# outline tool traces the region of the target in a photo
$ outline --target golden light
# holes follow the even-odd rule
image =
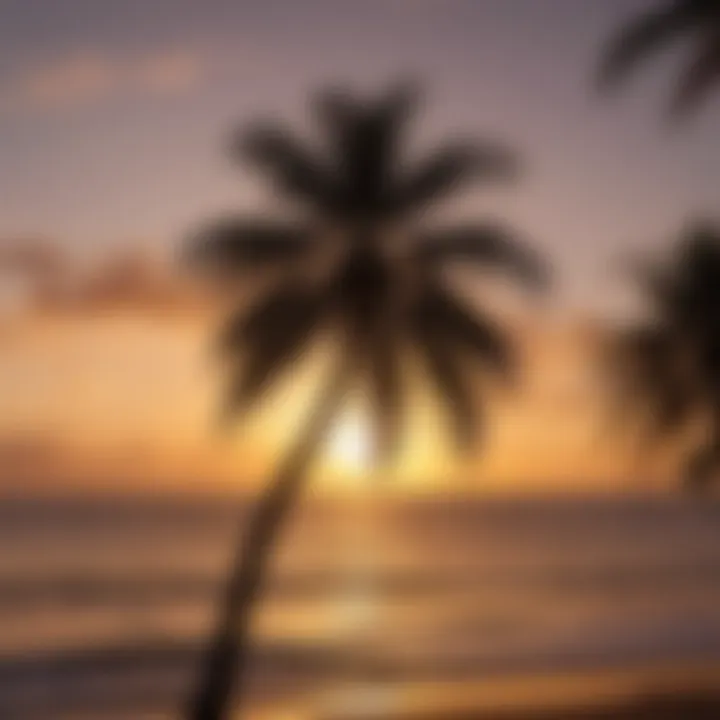
[[[361,474],[370,469],[372,457],[372,436],[366,419],[359,411],[349,411],[339,417],[330,432],[327,447],[327,459],[332,468],[354,475]]]

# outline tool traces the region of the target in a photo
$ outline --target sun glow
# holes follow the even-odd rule
[[[368,470],[371,464],[372,448],[371,435],[367,422],[359,412],[348,412],[339,418],[331,430],[327,447],[327,459],[333,467],[349,474],[360,474]]]

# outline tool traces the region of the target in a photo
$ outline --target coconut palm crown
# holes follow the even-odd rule
[[[692,45],[689,61],[681,75],[671,102],[671,110],[674,115],[682,115],[697,108],[720,81],[720,0],[673,0],[630,21],[609,44],[601,66],[600,81],[602,87],[608,89],[615,87],[649,57],[681,40],[688,40]]]
[[[351,383],[363,382],[377,418],[376,459],[389,459],[396,453],[404,403],[403,363],[408,346],[423,356],[429,374],[449,407],[457,439],[464,448],[473,446],[478,422],[477,394],[470,374],[472,360],[506,377],[512,368],[510,344],[495,324],[449,293],[440,271],[453,260],[509,270],[526,283],[539,286],[545,277],[537,257],[516,242],[512,233],[497,224],[422,229],[417,222],[419,212],[470,179],[493,180],[512,178],[516,166],[511,152],[492,144],[446,146],[410,167],[402,158],[404,131],[417,95],[402,87],[374,101],[361,101],[340,91],[320,93],[313,108],[326,137],[320,150],[302,144],[286,129],[265,123],[240,135],[236,151],[270,178],[279,194],[294,202],[304,220],[289,221],[254,218],[227,219],[211,225],[193,242],[192,259],[221,279],[241,283],[248,275],[275,271],[264,294],[257,303],[232,315],[219,341],[231,369],[226,408],[229,419],[254,404],[324,328],[334,333],[340,353],[304,426],[257,502],[243,532],[200,684],[187,710],[187,720],[223,720],[236,714],[244,699],[243,683],[250,647],[252,612],[260,596],[275,542],[300,493],[308,467],[318,451]]]
[[[456,439],[466,448],[474,441],[478,415],[467,364],[476,358],[483,367],[507,376],[513,364],[510,345],[496,324],[452,295],[443,283],[441,270],[453,261],[509,270],[520,280],[537,287],[546,280],[538,257],[517,243],[511,231],[497,224],[464,225],[422,230],[411,221],[420,211],[470,180],[492,181],[513,179],[517,161],[506,148],[493,144],[455,144],[443,147],[415,165],[403,163],[403,132],[417,100],[417,92],[403,86],[376,100],[363,102],[340,91],[327,91],[317,96],[313,111],[327,137],[323,148],[304,146],[286,129],[266,123],[242,133],[234,149],[272,181],[276,190],[304,209],[303,222],[247,218],[221,220],[202,231],[193,246],[193,256],[201,266],[226,276],[280,268],[280,278],[253,307],[230,318],[220,343],[233,368],[226,406],[229,416],[252,405],[282,372],[292,364],[322,327],[335,331],[375,404],[378,432],[378,457],[391,457],[397,445],[403,399],[401,358],[406,344],[414,346],[452,414]]]
[[[720,231],[710,224],[698,223],[686,231],[679,245],[677,253],[669,262],[638,265],[638,275],[654,311],[654,319],[626,330],[619,338],[614,348],[614,358],[621,382],[621,398],[624,409],[637,412],[642,421],[643,435],[652,442],[663,441],[696,427],[704,429],[704,439],[697,442],[689,457],[685,470],[686,485],[691,489],[702,489],[720,472]]]

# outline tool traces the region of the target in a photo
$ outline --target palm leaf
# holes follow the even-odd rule
[[[697,220],[687,226],[684,233],[684,241],[680,248],[680,261],[684,264],[695,264],[703,267],[708,261],[716,267],[720,267],[720,231],[716,225],[707,220]]]
[[[404,122],[408,120],[419,105],[422,95],[419,85],[410,79],[398,83],[388,91],[378,104],[378,112],[389,119],[390,124],[395,128],[397,134],[402,128]]]
[[[709,36],[706,42],[700,45],[689,67],[683,75],[677,91],[672,102],[672,113],[676,116],[682,116],[695,109],[714,86],[720,83],[720,32],[715,32]]]
[[[462,302],[451,296],[438,285],[431,283],[420,296],[415,313],[429,330],[457,351],[465,350],[474,355],[498,374],[509,380],[514,374],[513,352],[505,335],[489,318],[481,316],[479,312],[464,307]]]
[[[683,482],[685,489],[691,492],[700,492],[704,491],[717,474],[720,469],[720,448],[716,442],[712,442],[698,448],[689,458],[685,466]]]
[[[362,215],[377,212],[388,188],[392,159],[392,142],[391,129],[383,116],[367,112],[355,123],[354,129],[345,136],[342,150],[340,178],[344,186],[343,203],[345,211],[353,215]]]
[[[399,347],[396,299],[391,276],[386,265],[378,254],[364,246],[354,247],[345,259],[331,286],[332,305],[337,311],[360,371],[365,374],[377,424],[377,460],[389,460],[395,452],[399,441],[401,393]]]
[[[375,418],[375,453],[379,462],[389,461],[395,456],[399,448],[402,423],[402,383],[401,360],[396,336],[392,337],[390,332],[376,334],[368,349],[369,362],[368,377],[371,387],[371,394]]]
[[[237,144],[236,150],[242,154],[244,158],[264,171],[276,185],[278,189],[292,197],[305,201],[322,210],[331,211],[334,206],[334,182],[322,160],[300,144],[292,135],[280,128],[268,124],[257,126],[243,133]]]
[[[692,330],[696,337],[720,332],[720,236],[715,229],[707,225],[697,225],[687,231],[684,241],[680,246],[676,263],[677,285],[676,316],[688,331]]]
[[[678,286],[676,274],[663,264],[655,262],[650,262],[640,259],[632,258],[624,264],[624,268],[645,294],[653,305],[655,311],[663,318],[668,318],[676,314],[678,301]]]
[[[631,330],[620,336],[615,349],[616,372],[625,380],[621,388],[626,409],[636,409],[643,412],[645,419],[645,429],[649,439],[654,440],[675,432],[687,423],[696,407],[696,396],[687,376],[682,371],[679,354],[684,349],[679,346],[679,341],[668,329],[657,326],[649,326]]]
[[[462,366],[462,359],[448,346],[443,337],[429,328],[422,317],[416,317],[412,330],[417,347],[424,360],[429,378],[436,387],[441,400],[446,404],[453,421],[453,435],[460,450],[467,451],[472,449],[477,439],[479,422],[473,389]]]
[[[632,21],[609,45],[599,72],[599,83],[601,88],[608,89],[614,87],[646,57],[664,48],[666,43],[677,38],[694,23],[696,12],[692,2],[675,2],[668,7],[646,14]]]
[[[214,223],[201,231],[191,240],[188,257],[191,262],[200,266],[229,273],[239,270],[268,266],[294,261],[301,258],[313,248],[313,238],[309,229],[290,224],[284,224],[257,219],[229,218]]]
[[[321,125],[329,136],[332,143],[337,145],[345,135],[351,132],[358,118],[363,113],[363,107],[354,96],[342,89],[335,87],[331,87],[324,90],[316,95],[313,105],[315,113]]]
[[[515,156],[508,149],[497,145],[489,144],[485,146],[473,146],[457,145],[440,149],[400,182],[395,192],[391,207],[393,212],[402,213],[415,209],[427,203],[439,200],[462,184],[472,180],[485,179],[513,179],[516,173],[517,165]]]
[[[469,226],[446,229],[427,235],[421,239],[417,251],[421,261],[432,263],[459,260],[511,271],[521,280],[532,287],[539,288],[545,287],[548,281],[546,268],[537,255],[521,245],[509,230],[501,226],[488,224],[483,226]]]
[[[220,338],[220,349],[239,366],[226,398],[225,417],[230,418],[240,411],[249,408],[269,386],[305,349],[324,315],[327,305],[327,298],[323,292],[293,286],[283,288],[273,293],[246,315],[239,315],[231,319]],[[244,363],[239,361],[244,350]]]
[[[674,377],[668,368],[655,368],[656,375],[648,380],[648,391],[653,395],[649,398],[650,411],[647,430],[651,438],[656,439],[666,437],[678,431],[688,423],[695,409],[695,399],[689,388],[683,385],[680,378]]]
[[[391,298],[393,294],[392,275],[383,259],[371,249],[361,246],[355,248],[346,257],[332,284],[333,303],[342,317],[348,332],[361,351],[386,320],[385,313],[392,302]]]
[[[319,94],[314,103],[317,115],[336,148],[342,150],[343,143],[350,142],[360,123],[369,118],[376,118],[387,128],[388,132],[397,138],[403,124],[410,116],[419,96],[419,91],[414,83],[405,82],[397,85],[375,103],[362,103],[348,93],[338,88],[330,88]]]
[[[377,102],[362,104],[339,92],[333,92],[320,98],[320,103],[325,122],[329,128],[334,151],[337,158],[337,174],[341,189],[343,211],[352,216],[365,216],[384,211],[399,152],[401,131],[414,103],[414,89],[408,86],[402,86],[394,89]]]

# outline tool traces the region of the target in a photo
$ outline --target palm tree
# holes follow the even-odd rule
[[[323,328],[337,338],[335,365],[306,424],[257,504],[240,547],[224,600],[224,607],[199,688],[186,716],[192,720],[217,720],[228,717],[231,693],[241,702],[243,673],[247,660],[252,609],[262,589],[268,561],[280,530],[301,489],[307,471],[351,383],[362,382],[375,407],[378,459],[390,459],[396,451],[404,404],[401,357],[408,346],[419,352],[451,415],[457,439],[464,448],[472,446],[479,417],[466,364],[475,358],[491,370],[506,374],[511,366],[511,347],[492,320],[475,313],[445,288],[440,270],[453,260],[512,270],[519,279],[538,287],[545,277],[537,257],[517,244],[509,231],[498,225],[450,227],[424,231],[410,224],[424,207],[443,198],[463,181],[511,179],[515,171],[513,154],[495,144],[445,146],[411,169],[404,164],[400,154],[403,131],[418,95],[404,86],[368,103],[333,89],[317,95],[313,108],[327,139],[323,149],[306,147],[282,127],[265,123],[242,133],[236,147],[241,156],[267,175],[277,190],[304,209],[304,222],[246,218],[222,220],[203,231],[192,247],[192,257],[199,266],[225,280],[275,270],[269,291],[251,308],[238,311],[228,322],[219,342],[231,369],[225,407],[228,418],[252,405],[282,372],[291,366]]]
[[[654,443],[676,437],[695,428],[702,428],[705,438],[696,444],[688,459],[684,474],[686,486],[692,490],[704,489],[720,470],[720,231],[708,224],[696,224],[684,233],[676,255],[668,262],[638,264],[635,268],[654,311],[653,319],[622,331],[613,346],[612,353],[622,410],[636,410],[631,416],[640,421],[642,437]]]
[[[720,81],[720,0],[672,0],[630,22],[610,43],[604,56],[600,72],[600,85],[606,89],[614,88],[643,60],[679,40],[687,39],[692,41],[693,47],[689,64],[684,70],[672,99],[671,108],[673,115],[679,116],[697,108],[710,92]]]

